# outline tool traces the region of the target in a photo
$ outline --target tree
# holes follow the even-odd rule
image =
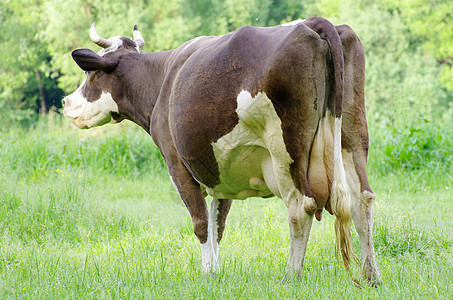
[[[44,17],[47,25],[44,30],[43,37],[47,44],[47,49],[51,56],[51,65],[54,72],[63,74],[58,81],[59,87],[68,92],[73,91],[83,79],[84,74],[73,61],[70,55],[72,50],[83,47],[95,50],[99,48],[93,44],[89,37],[89,29],[92,23],[96,22],[96,29],[99,34],[107,38],[119,35],[132,37],[133,26],[137,24],[146,42],[144,48],[148,51],[160,51],[174,47],[191,38],[189,31],[190,25],[181,18],[180,0],[157,0],[153,1],[139,0],[75,0],[71,2],[71,10],[60,9],[68,4],[66,0],[47,0],[44,5],[46,13]]]
[[[430,1],[418,0],[381,0],[381,5],[392,12],[396,11],[401,15],[416,44],[420,44],[423,50],[428,53],[436,59],[439,67],[441,68],[440,81],[443,86],[453,92],[453,1],[449,0],[434,0]]]
[[[62,93],[57,87],[54,78],[50,77],[49,70],[49,55],[46,50],[46,45],[37,34],[42,26],[39,21],[41,7],[40,2],[31,0],[6,1],[0,4],[0,50],[1,54],[0,59],[0,105],[5,119],[12,118],[23,119],[30,116],[34,110],[46,113],[51,105],[59,105]],[[11,111],[21,110],[22,113],[12,113]]]
[[[349,0],[340,3],[334,0],[322,0],[317,7],[321,15],[331,19],[336,24],[347,23],[356,31],[364,46],[367,60],[366,67],[366,90],[368,117],[375,123],[389,124],[398,127],[406,123],[416,122],[422,118],[430,120],[438,120],[447,111],[444,101],[448,96],[442,88],[439,78],[441,70],[437,65],[435,58],[424,46],[424,41],[419,39],[412,31],[406,16],[399,10],[391,7],[383,0],[372,3],[365,1],[358,2]]]

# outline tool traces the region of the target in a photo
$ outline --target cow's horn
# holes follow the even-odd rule
[[[90,37],[93,42],[97,45],[103,48],[107,48],[111,46],[112,46],[113,42],[99,36],[96,32],[96,31],[95,27],[96,23],[93,23],[90,29]]]
[[[135,25],[134,28],[133,32],[133,36],[134,40],[140,49],[144,46],[145,42],[141,34],[138,29],[137,25]]]

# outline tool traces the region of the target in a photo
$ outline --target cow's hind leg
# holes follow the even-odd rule
[[[344,165],[351,193],[351,213],[354,224],[359,236],[362,250],[362,257],[363,261],[362,268],[362,272],[365,279],[373,286],[377,285],[380,280],[380,272],[375,257],[373,239],[373,201],[375,198],[375,194],[370,190],[364,189],[358,174],[356,170],[357,168],[356,164],[353,159],[353,154],[343,150]]]
[[[289,167],[281,162],[281,158],[274,156],[273,158],[269,157],[263,164],[263,171],[266,183],[269,186],[274,187],[274,194],[283,199],[288,209],[288,220],[290,232],[290,250],[285,278],[282,280],[285,282],[300,278],[300,274],[304,261],[306,251],[314,213],[317,208],[314,198],[303,195],[296,189],[290,174]]]
[[[373,232],[373,207],[372,203],[376,196],[371,192],[365,190],[359,194],[361,196],[353,198],[352,215],[353,221],[361,242],[363,264],[362,265],[362,272],[365,279],[373,286],[379,285],[380,279],[380,272],[375,257],[373,239],[372,240]]]
[[[366,171],[366,165],[368,149],[368,133],[364,102],[365,72],[365,56],[362,44],[357,36],[349,26],[345,25],[340,25],[337,29],[343,44],[345,62],[343,112],[342,140],[343,152],[343,158],[349,185],[351,189],[351,213],[354,225],[359,235],[362,249],[363,266],[362,268],[364,276],[372,286],[376,284],[380,281],[380,272],[375,257],[372,237],[373,217],[373,208],[372,203],[375,197],[368,182]]]
[[[202,254],[202,259],[203,271],[206,273],[212,272],[215,273],[219,271],[219,244],[222,237],[225,226],[226,218],[232,203],[232,199],[219,199],[213,198],[209,212],[208,235],[206,243],[201,244]]]
[[[283,199],[288,209],[288,215],[291,246],[286,275],[285,279],[288,280],[299,276],[303,264],[314,212],[317,206],[309,187],[307,176],[309,153],[319,119],[316,114],[306,114],[300,103],[311,103],[313,98],[310,93],[315,90],[313,82],[307,79],[308,88],[301,87],[298,94],[301,98],[293,98],[290,104],[286,103],[287,107],[277,103],[273,104],[271,99],[264,93],[260,93],[253,99],[250,94],[244,94],[241,99],[243,107],[252,103],[258,107],[259,115],[264,122],[250,124],[251,130],[255,130],[258,136],[262,137],[265,147],[269,151],[269,155],[262,160],[262,171],[265,182],[273,194]],[[278,115],[275,106],[280,110],[285,107],[285,111],[280,113],[287,118],[284,125]],[[302,115],[306,116],[304,122],[290,122],[294,120],[300,120]],[[296,75],[297,80],[294,85],[298,86],[299,79]],[[307,68],[312,67],[311,61]],[[301,96],[304,92],[309,94]],[[284,136],[288,138],[285,143]],[[274,95],[277,99],[279,95]],[[289,99],[279,99],[283,101]]]

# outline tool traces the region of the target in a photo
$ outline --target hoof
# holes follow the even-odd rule
[[[299,272],[296,273],[292,272],[287,272],[284,277],[281,281],[281,284],[284,285],[289,284],[293,282],[300,282],[301,280],[301,273]]]
[[[367,278],[366,280],[369,286],[370,285],[372,287],[377,287],[382,284],[382,282],[381,278],[375,278],[369,279]]]
[[[368,286],[374,287],[378,287],[382,282],[380,278],[378,279],[365,278],[365,281]],[[356,279],[358,278],[353,277],[353,282],[355,287],[361,289],[364,284],[364,281],[362,280]]]
[[[375,287],[376,287],[382,283],[382,282],[379,269],[377,265],[372,263],[368,257],[364,262],[364,264],[362,270],[363,277],[370,286]]]

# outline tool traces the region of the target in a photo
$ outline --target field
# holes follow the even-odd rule
[[[172,186],[159,153],[149,137],[137,127],[127,123],[116,126],[106,126],[96,130],[80,131],[70,126],[69,121],[52,117],[29,129],[14,127],[0,132],[0,299],[128,299],[132,298],[157,299],[297,299],[347,298],[362,299],[453,299],[453,179],[451,173],[452,140],[451,129],[431,128],[429,132],[408,129],[409,134],[371,127],[371,144],[368,170],[370,182],[376,193],[374,241],[383,282],[379,287],[356,286],[335,257],[333,217],[325,213],[322,222],[314,221],[301,281],[281,285],[289,249],[289,236],[285,205],[279,198],[234,201],[220,249],[221,271],[216,277],[202,275],[201,270],[201,252],[188,213]],[[360,257],[358,234],[353,231],[355,253]]]

